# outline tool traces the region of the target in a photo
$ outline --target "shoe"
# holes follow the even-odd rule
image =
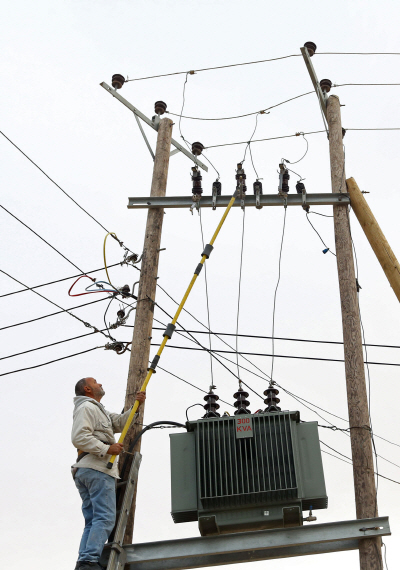
[[[96,562],[83,561],[79,561],[77,566],[76,569],[83,570],[103,570],[103,567],[101,566]]]

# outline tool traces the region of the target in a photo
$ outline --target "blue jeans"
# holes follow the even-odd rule
[[[85,521],[85,525],[79,549],[78,561],[98,562],[104,546],[115,524],[116,512],[116,501],[115,478],[99,471],[89,468],[79,468],[75,477],[75,483],[82,499],[82,511]]]

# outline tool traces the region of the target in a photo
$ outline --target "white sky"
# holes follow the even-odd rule
[[[128,196],[148,196],[153,164],[131,113],[98,85],[116,73],[137,77],[297,54],[305,41],[315,41],[319,52],[398,52],[399,3],[388,1],[285,2],[189,1],[14,1],[3,5],[1,24],[1,129],[86,209],[133,250],[141,253],[147,212],[127,210]],[[73,569],[83,525],[79,497],[68,470],[76,455],[70,441],[73,386],[80,377],[91,375],[103,383],[107,393],[103,401],[110,411],[120,411],[123,405],[129,356],[101,350],[1,378],[3,435],[2,510],[3,567]],[[288,209],[276,314],[276,336],[341,341],[342,335],[335,257],[321,254],[323,247],[300,208]],[[0,136],[2,191],[1,203],[86,272],[101,267],[104,232],[53,185],[6,140]],[[256,111],[311,90],[312,86],[301,56],[281,61],[200,73],[188,77],[184,114],[200,117],[223,117]],[[283,215],[281,207],[246,211],[240,333],[271,335],[273,294],[276,284]],[[347,132],[346,137],[346,175],[356,178],[394,251],[400,256],[398,218],[400,203],[395,158],[400,149],[400,132]],[[144,435],[134,542],[197,536],[196,523],[174,525],[170,516],[168,431],[158,429]],[[400,345],[399,304],[353,214],[352,229],[359,263],[360,301],[367,343]],[[77,274],[77,270],[1,209],[0,268],[31,286]],[[212,329],[221,332],[235,332],[242,212],[235,208],[227,220],[208,265]],[[158,282],[175,298],[180,299],[202,252],[198,217],[185,210],[166,211]],[[347,416],[344,364],[276,358],[275,378],[283,387],[340,416]],[[341,97],[344,128],[400,127],[399,87],[343,87],[331,90]],[[398,83],[399,56],[316,55],[313,61],[318,76],[339,83]],[[1,331],[1,356],[5,356],[90,332],[82,324],[65,314]],[[399,367],[371,365],[371,412],[375,433],[400,445],[398,430]],[[201,393],[160,370],[149,385],[145,422],[160,420],[184,421],[186,407],[203,399]],[[255,139],[323,129],[316,96],[308,95],[259,117]],[[351,466],[323,454],[329,509],[317,512],[319,523],[355,518]],[[150,117],[156,100],[163,99],[173,113],[180,113],[184,75],[127,83],[120,93]],[[276,193],[278,164],[283,157],[295,162],[306,150],[301,137],[253,144],[253,158],[266,193]],[[182,121],[182,131],[189,141],[200,140],[205,146],[249,139],[255,124],[255,116],[231,121]],[[294,169],[304,177],[308,192],[331,192],[328,145],[325,134],[309,135],[309,153]],[[206,390],[210,383],[209,357],[204,353],[166,349],[159,365]],[[2,361],[1,373],[39,364],[104,344],[99,334]],[[32,292],[0,298],[1,327],[55,312],[55,308]],[[272,561],[273,569],[358,567],[358,552]],[[244,145],[211,149],[205,153],[220,171],[224,195],[234,192],[235,169],[244,152]],[[342,359],[341,346],[276,341],[276,354]],[[167,195],[191,195],[190,161],[180,153],[171,159]],[[393,535],[399,531],[399,485],[379,479],[379,514],[389,515]],[[65,309],[94,298],[68,298],[69,281],[38,290]],[[214,380],[220,397],[230,402],[238,384],[220,365],[214,364]],[[203,323],[206,318],[203,275],[186,305]],[[320,429],[320,438],[345,455],[350,455],[349,439],[343,433]],[[105,302],[75,311],[83,319],[102,328]],[[368,349],[369,361],[400,363],[399,349]],[[239,339],[239,350],[271,354],[270,340]],[[334,247],[332,220],[314,215],[311,220],[329,246]],[[136,281],[139,272],[125,267],[112,270],[112,281],[119,286]],[[377,438],[377,453],[400,466],[399,448]],[[223,211],[203,210],[204,237],[208,241]],[[299,409],[305,421],[319,418],[281,391],[282,408]],[[400,482],[399,468],[381,459],[378,470],[384,475]],[[394,568],[398,557],[394,539],[386,538],[389,568]],[[121,261],[123,252],[112,239],[108,245],[109,263]],[[266,383],[245,371],[242,379],[261,393]],[[0,279],[2,295],[22,288],[3,275]],[[215,172],[203,173],[203,192],[210,194]],[[252,361],[270,373],[270,357],[254,357]],[[169,313],[174,304],[159,290],[157,300]],[[248,155],[245,164],[250,191],[255,177]],[[115,331],[118,340],[131,340],[132,328]],[[183,326],[198,331],[199,325],[187,316],[181,318]],[[251,394],[253,412],[263,403]],[[118,303],[110,308],[110,321],[115,321]],[[199,407],[188,411],[192,419],[199,417]],[[155,133],[146,127],[150,141],[155,144]],[[154,342],[161,340],[161,331],[154,331]],[[176,335],[171,344],[186,344]],[[330,207],[316,209],[330,215]],[[180,139],[177,124],[172,135]],[[297,180],[292,174],[291,193]],[[254,570],[266,563],[251,564]],[[159,310],[156,317],[167,322]]]

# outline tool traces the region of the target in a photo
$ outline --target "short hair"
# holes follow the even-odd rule
[[[84,389],[87,384],[86,379],[87,378],[82,378],[76,383],[75,388],[75,392],[76,396],[85,396],[85,394],[86,394]]]

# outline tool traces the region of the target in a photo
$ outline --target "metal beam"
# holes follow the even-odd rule
[[[192,196],[171,196],[166,197],[155,197],[151,198],[147,197],[129,197],[128,209],[144,209],[157,207],[170,208],[190,208],[193,204]],[[312,194],[307,194],[305,205],[310,206],[344,204],[350,204],[349,194],[345,193],[316,193]],[[266,194],[260,196],[260,200],[261,206],[283,206],[285,202],[285,198],[278,194]],[[287,195],[287,206],[300,206],[304,205],[302,194]],[[216,207],[226,207],[232,196],[218,196],[216,199]],[[200,207],[213,207],[212,196],[202,196],[200,202]],[[245,196],[245,206],[248,207],[256,206],[256,196]],[[240,200],[236,200],[234,204],[235,207],[241,206]]]
[[[146,123],[152,128],[157,131],[158,129],[158,122],[155,123],[141,112],[118,93],[118,91],[114,89],[104,82],[99,84],[114,97],[122,103],[138,117]],[[171,139],[171,144],[175,146],[177,150],[181,152],[191,159],[194,163],[207,172],[208,172],[208,167],[179,143],[173,139]]]
[[[306,47],[300,48],[302,54],[308,71],[320,103],[321,109],[324,114],[327,120],[327,107],[326,100],[322,91],[308,51]]]
[[[388,517],[377,517],[377,518],[354,520],[291,528],[266,530],[206,537],[202,537],[127,545],[123,547],[126,553],[126,563],[130,570],[180,570],[289,557],[353,550],[358,548],[359,540],[376,536],[386,536],[391,534]]]

